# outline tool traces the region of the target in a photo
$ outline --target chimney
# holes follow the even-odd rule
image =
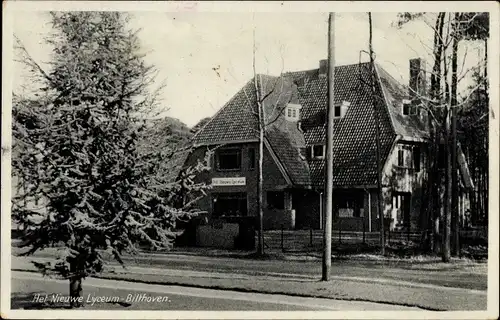
[[[328,71],[328,60],[326,59],[322,59],[324,60],[320,60],[319,69],[319,77],[327,77]]]
[[[417,97],[426,95],[426,76],[425,69],[426,65],[425,61],[421,58],[413,58],[415,59],[410,59],[409,64],[410,68],[409,91],[409,96],[412,101]]]

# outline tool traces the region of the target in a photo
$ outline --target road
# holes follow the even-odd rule
[[[416,308],[366,302],[332,300],[334,299],[309,298],[270,294],[250,293],[226,290],[205,289],[166,285],[158,285],[135,283],[123,281],[88,278],[83,283],[83,298],[86,303],[85,309],[108,310],[208,310],[215,311],[232,310],[277,311],[296,311],[303,310],[314,311],[337,310],[355,310],[359,311],[374,310],[421,310]],[[13,271],[12,275],[11,290],[11,309],[31,309],[62,308],[68,304],[63,301],[57,301],[56,294],[60,297],[67,297],[68,287],[68,281],[47,278],[35,273]],[[99,299],[112,301],[98,302]],[[40,302],[45,297],[46,302]]]

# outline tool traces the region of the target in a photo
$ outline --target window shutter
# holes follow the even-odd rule
[[[413,162],[415,171],[418,172],[420,171],[421,156],[420,151],[420,147],[416,146],[413,149]]]

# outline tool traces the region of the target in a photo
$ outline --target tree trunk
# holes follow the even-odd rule
[[[257,105],[258,125],[259,145],[258,172],[258,180],[257,189],[258,199],[257,203],[259,231],[258,234],[258,242],[257,251],[258,255],[264,255],[264,246],[263,223],[264,218],[263,215],[263,165],[264,143],[265,132],[263,107],[261,97],[259,83],[257,76],[255,72],[255,63],[254,65],[254,82],[256,91]],[[254,53],[254,60],[255,58],[255,51]]]
[[[451,174],[451,155],[450,130],[451,114],[451,106],[448,106],[448,110],[445,123],[446,123],[445,141],[446,151],[446,165],[445,182],[444,205],[443,223],[442,234],[443,234],[442,241],[442,248],[441,253],[443,262],[450,262],[450,244],[451,210],[451,191],[452,187]]]
[[[434,38],[434,62],[433,71],[431,75],[431,86],[430,91],[431,99],[440,99],[441,74],[441,66],[443,49],[444,45],[443,40],[443,32],[445,12],[440,12],[436,21],[435,31]]]
[[[253,34],[253,54],[252,59],[254,78],[254,85],[256,97],[257,110],[258,132],[259,154],[257,171],[258,175],[257,191],[258,197],[257,201],[258,221],[258,234],[257,255],[264,255],[264,245],[263,222],[264,219],[263,214],[263,158],[264,148],[265,126],[263,104],[260,87],[263,86],[261,79],[257,76],[256,67],[256,60],[255,28]]]
[[[434,180],[436,181],[433,189],[434,193],[433,209],[433,252],[437,254],[440,253],[442,240],[442,231],[441,233],[443,223],[442,218],[443,214],[442,213],[443,196],[442,189],[442,175],[439,169],[435,171],[435,175]]]
[[[263,224],[263,218],[264,220],[263,213],[263,164],[264,142],[264,128],[262,124],[262,108],[259,108],[259,118],[261,119],[259,122],[259,149],[258,172],[258,203],[259,225],[259,244],[260,244],[258,252],[260,255],[264,255],[264,247]]]
[[[485,61],[484,74],[485,79],[488,79],[488,39],[485,39],[484,42],[485,49],[484,56]],[[485,90],[486,88],[485,92],[488,93],[488,91],[486,87]]]
[[[423,213],[424,215],[422,228],[424,231],[421,242],[421,248],[425,251],[430,251],[433,247],[434,243],[433,230],[433,218],[432,214],[433,210],[433,194],[434,190],[433,185],[435,183],[434,178],[434,161],[436,152],[435,151],[434,136],[433,129],[430,129],[431,133],[430,137],[431,143],[428,148],[426,154],[427,154],[426,165],[425,167],[427,172],[426,192],[424,192],[425,196],[422,202]],[[431,121],[429,121],[429,125],[432,125]]]
[[[488,184],[489,169],[488,167],[489,163],[488,152],[488,131],[484,135],[485,142],[484,147],[486,151],[485,165],[483,166],[484,170],[484,187],[485,185],[484,194],[484,200],[485,224],[487,227],[488,223],[488,189],[489,191]],[[485,47],[485,52],[484,56],[485,62],[485,69],[484,73],[485,81],[485,87],[484,89],[486,101],[484,102],[487,106],[486,110],[489,113],[490,104],[489,97],[488,82],[489,84],[488,75],[488,39],[486,38],[484,43]],[[485,129],[488,130],[488,128]]]
[[[82,295],[82,278],[80,274],[78,272],[76,265],[73,263],[70,264],[70,269],[71,275],[69,279],[70,284],[69,288],[70,306],[72,308],[78,308],[83,306],[82,301],[83,303],[83,299],[81,299]]]
[[[380,123],[378,109],[377,93],[375,87],[375,75],[374,54],[372,44],[372,22],[371,13],[368,13],[369,21],[369,43],[370,65],[370,71],[372,102],[375,121],[375,126],[376,132],[375,136],[376,144],[376,159],[377,181],[377,186],[378,190],[377,194],[378,200],[378,207],[380,226],[380,237],[381,255],[385,256],[385,247],[386,243],[385,238],[385,225],[383,200],[382,179],[381,153],[380,132]]]
[[[432,175],[433,184],[429,184],[429,189],[428,191],[430,196],[429,203],[430,216],[432,229],[432,235],[431,239],[433,251],[438,254],[439,250],[439,236],[441,209],[439,204],[441,196],[439,187],[441,183],[440,173],[438,167],[438,161],[431,159],[438,156],[438,152],[429,153],[430,159],[434,166],[429,174]],[[434,39],[434,60],[433,71],[431,75],[431,81],[430,96],[433,102],[430,107],[431,109],[435,111],[434,104],[439,104],[441,99],[441,65],[444,45],[443,40],[443,33],[445,12],[440,12],[436,20]],[[439,152],[440,136],[439,123],[432,124],[437,120],[433,120],[429,115],[429,125],[434,136],[433,138],[434,150]]]

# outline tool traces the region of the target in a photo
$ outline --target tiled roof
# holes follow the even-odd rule
[[[319,69],[285,73],[284,77],[258,76],[263,92],[270,92],[274,88],[278,88],[266,100],[264,107],[267,121],[278,119],[267,128],[266,137],[294,185],[322,186],[324,179],[324,160],[315,160],[305,161],[298,151],[306,145],[323,144],[326,139],[325,124],[327,104],[327,78],[318,74]],[[376,163],[375,124],[371,91],[369,85],[370,71],[368,62],[354,65],[339,66],[335,68],[335,103],[349,101],[350,105],[344,117],[334,122],[334,183],[336,187],[371,186],[376,184]],[[256,139],[257,120],[252,112],[255,108],[255,88],[252,80],[230,100],[194,138],[195,144],[216,144],[220,142],[239,141]],[[381,153],[382,159],[386,159],[396,135],[425,138],[425,129],[418,118],[402,117],[400,104],[406,92],[402,86],[382,69],[377,67],[376,95],[380,104]],[[282,114],[276,114],[275,110],[282,110],[284,105],[291,102],[303,105],[300,113],[301,130],[293,123],[286,121]],[[250,102],[254,102],[254,109],[250,108]]]
[[[307,160],[300,154],[300,149],[306,146],[302,134],[296,135],[294,131],[299,132],[296,127],[296,123],[284,123],[282,124],[275,125],[267,129],[266,136],[273,150],[275,151],[292,181],[296,185],[307,186],[311,185],[311,177]]]
[[[429,138],[429,132],[425,122],[417,115],[402,115],[402,101],[408,97],[408,89],[402,85],[383,69],[377,66],[376,71],[382,85],[384,97],[386,98],[388,110],[389,111],[396,134],[402,135],[404,137],[408,137],[424,139]],[[423,111],[421,115],[425,115]]]
[[[208,144],[214,144],[231,141],[243,141],[258,138],[256,130],[257,126],[257,119],[252,112],[251,106],[256,104],[256,98],[253,80],[251,80],[234,96],[229,100],[209,122],[192,138],[195,145]]]
[[[336,104],[345,100],[351,103],[343,119],[334,121],[334,184],[338,187],[344,187],[366,185],[372,185],[376,184],[375,137],[375,125],[370,87],[362,82],[369,83],[369,63],[341,66],[335,67],[335,82],[334,91]],[[327,106],[327,77],[318,77],[318,70],[303,72],[289,73],[295,80],[298,85],[299,99],[303,107],[302,128],[308,145],[326,142],[326,132],[324,122]],[[395,137],[392,128],[391,121],[386,111],[381,113],[381,134],[382,158],[386,158]],[[324,160],[310,160],[312,185],[322,186],[324,182]],[[378,87],[378,94],[382,95]]]

